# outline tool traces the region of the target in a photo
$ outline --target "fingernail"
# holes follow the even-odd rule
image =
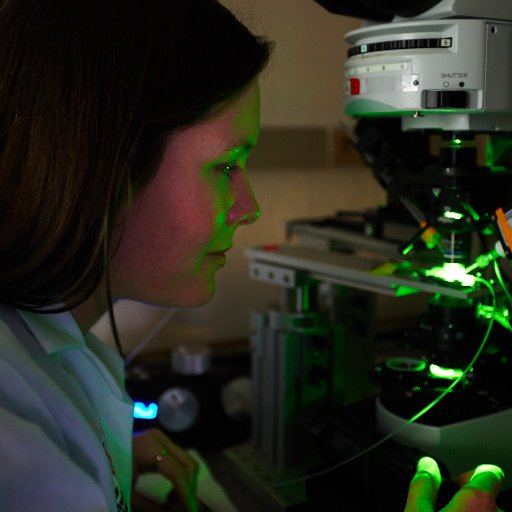
[[[423,457],[418,461],[417,466],[417,472],[419,472],[424,471],[429,473],[433,471],[438,471],[438,467],[436,461],[430,457]]]
[[[488,464],[485,464],[478,466],[475,470],[469,481],[472,481],[477,475],[485,472],[489,472],[495,475],[500,481],[504,479],[505,475],[502,469],[499,467],[495,465]]]
[[[433,458],[429,457],[422,457],[418,462],[417,466],[416,473],[426,472],[433,478],[436,484],[440,485],[442,479],[439,468],[437,462]]]

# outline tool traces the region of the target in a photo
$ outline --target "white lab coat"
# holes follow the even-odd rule
[[[91,334],[83,336],[71,313],[51,314],[35,314],[0,305],[0,511],[6,512],[113,512],[129,510],[132,469],[131,446],[133,405],[124,388],[123,364],[121,358]],[[128,507],[115,503],[124,500]],[[116,498],[119,488],[123,498]]]

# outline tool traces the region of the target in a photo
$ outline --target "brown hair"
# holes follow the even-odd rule
[[[215,0],[5,0],[0,7],[0,199],[0,302],[27,309],[35,309],[64,303],[67,310],[84,301],[96,288],[108,269],[108,259],[111,255],[110,237],[114,221],[129,198],[153,176],[166,136],[174,130],[192,124],[252,82],[266,65],[271,51],[270,43],[253,35],[227,10]]]

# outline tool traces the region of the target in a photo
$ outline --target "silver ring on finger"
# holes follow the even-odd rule
[[[165,457],[169,455],[169,451],[165,448],[164,448],[155,456],[154,461],[155,459],[155,465],[156,465],[164,459]]]

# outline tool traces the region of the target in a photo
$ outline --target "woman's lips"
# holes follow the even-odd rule
[[[227,248],[227,249],[214,252],[208,253],[208,255],[218,266],[222,267],[225,265],[226,261],[226,252],[231,248]]]
[[[222,267],[225,265],[226,261],[226,255],[223,253],[209,253],[208,255],[213,262],[219,266]]]

